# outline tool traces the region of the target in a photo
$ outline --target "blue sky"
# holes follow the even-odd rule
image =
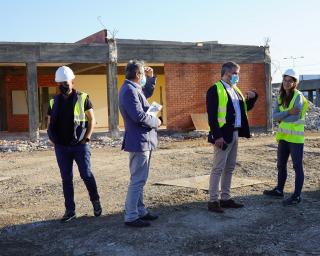
[[[207,0],[184,0],[138,1],[120,0],[116,1],[100,0],[56,0],[52,1],[28,0],[9,0],[1,2],[0,31],[0,41],[29,42],[74,42],[104,28],[100,23],[98,19],[111,31],[118,30],[116,37],[130,39],[170,40],[175,41],[216,41],[227,44],[264,45],[267,37],[271,39],[270,46],[272,61],[273,82],[278,82],[281,78],[281,72],[294,65],[296,70],[301,74],[320,74],[320,33],[318,16],[320,12],[320,1],[316,0],[270,0],[266,1],[252,0],[231,0],[227,1]]]

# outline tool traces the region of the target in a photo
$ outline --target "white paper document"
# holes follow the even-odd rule
[[[157,115],[162,108],[162,105],[161,105],[156,102],[152,102],[152,103],[146,113],[154,116],[158,116]]]

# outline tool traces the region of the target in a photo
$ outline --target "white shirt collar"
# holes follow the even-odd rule
[[[234,87],[223,80],[221,78],[221,82],[225,85],[226,88],[232,88]]]

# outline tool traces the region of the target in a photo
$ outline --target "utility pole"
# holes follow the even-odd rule
[[[304,58],[304,56],[294,57],[296,56],[289,56],[291,57],[286,57],[282,59],[289,59],[290,60],[291,58],[292,62],[292,66],[294,69],[295,65],[295,60],[298,59]]]

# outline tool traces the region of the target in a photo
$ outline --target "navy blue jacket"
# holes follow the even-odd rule
[[[58,94],[53,97],[54,102],[52,110],[50,104],[48,111],[48,116],[50,116],[50,122],[48,126],[47,133],[49,138],[52,142],[56,144],[69,145],[75,145],[81,142],[86,131],[88,127],[88,123],[87,121],[82,124],[74,123],[74,108],[78,99],[82,92],[72,89],[72,95],[69,97],[72,97],[72,116],[66,116],[73,119],[69,120],[65,120],[65,115],[64,114],[61,120],[61,111],[65,112],[60,106],[59,101],[60,103],[63,97],[61,93]],[[84,112],[92,108],[92,104],[87,95],[84,105]]]
[[[140,152],[152,150],[156,148],[158,142],[157,138],[158,118],[150,115],[146,113],[150,105],[149,104],[146,98],[151,96],[155,86],[156,78],[147,78],[147,83],[143,89],[137,84],[129,80],[125,80],[119,92],[119,107],[124,121],[125,131],[123,140],[122,149],[129,152]]]

